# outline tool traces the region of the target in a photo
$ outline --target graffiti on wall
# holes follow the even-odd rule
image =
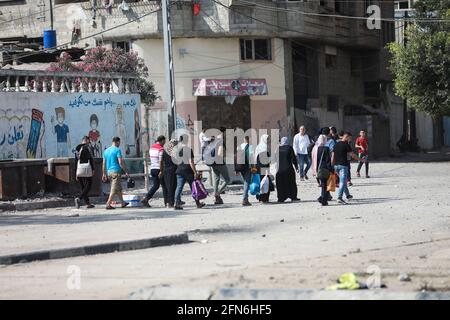
[[[141,154],[140,101],[139,95],[133,94],[77,93],[70,94],[40,93],[1,93],[5,98],[0,100],[0,159],[31,158],[72,157],[78,144],[83,136],[89,136],[95,157],[102,157],[103,151],[110,146],[112,137],[117,136],[121,138],[121,150],[125,156],[133,157]],[[24,109],[15,109],[8,106],[8,101],[13,105],[24,105]]]

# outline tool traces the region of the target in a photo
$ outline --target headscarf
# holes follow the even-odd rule
[[[176,156],[175,148],[177,145],[179,140],[173,139],[169,141],[166,147],[166,152],[172,157]]]
[[[280,146],[284,146],[288,145],[288,138],[286,137],[282,137],[280,142]]]
[[[267,152],[268,148],[268,139],[270,137],[266,134],[265,134],[261,136],[260,141],[255,150],[255,155],[256,157],[261,153]]]
[[[312,163],[313,175],[316,175],[317,173],[317,161],[318,151],[319,147],[324,146],[327,142],[327,136],[322,134],[318,138],[312,151]]]

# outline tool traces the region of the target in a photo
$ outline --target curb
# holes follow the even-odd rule
[[[129,294],[128,298],[132,300],[450,300],[450,292],[392,292],[381,289],[374,290],[338,291],[330,291],[311,289],[264,289],[216,288],[173,287],[169,286],[154,286],[156,287],[142,288]]]
[[[0,256],[0,265],[9,265],[28,262],[67,258],[72,257],[92,255],[143,249],[189,243],[189,239],[187,233],[145,239],[116,242],[102,244],[90,245],[79,247],[39,251],[25,253],[12,255]]]
[[[74,198],[68,198],[66,199],[53,200],[45,201],[33,201],[13,204],[15,203],[0,204],[0,211],[20,211],[39,210],[53,208],[70,207],[74,207]],[[95,204],[103,204],[107,202],[107,197],[103,196],[97,197],[91,197],[92,203]],[[229,191],[236,191],[242,189],[242,185],[232,185],[227,187]],[[158,199],[162,198],[163,195],[161,191],[158,191],[153,198]],[[191,194],[189,190],[185,190],[182,194],[185,195],[189,195]],[[210,188],[207,188],[207,190],[210,194],[214,191]]]

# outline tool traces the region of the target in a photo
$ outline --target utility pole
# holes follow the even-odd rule
[[[166,98],[167,102],[168,122],[168,131],[169,137],[173,132],[176,128],[176,110],[175,87],[174,70],[173,59],[172,40],[171,29],[170,8],[169,4],[170,0],[161,0],[163,21],[164,45],[165,65],[166,90],[167,90]]]
[[[49,0],[49,4],[50,18],[51,28],[49,29],[54,30],[54,23],[53,6],[53,0]]]

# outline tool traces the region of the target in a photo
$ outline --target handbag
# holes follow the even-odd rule
[[[336,188],[336,178],[334,174],[330,174],[330,175],[327,181],[327,191],[330,192],[335,192]]]
[[[196,179],[192,184],[192,196],[194,200],[201,200],[207,198],[208,194],[207,190],[206,189],[200,179]]]
[[[321,159],[319,163],[319,166],[317,174],[317,178],[321,180],[327,180],[330,176],[331,173],[329,169],[325,168],[321,168],[321,164],[323,159],[324,154],[324,150],[323,149]]]
[[[80,178],[91,177],[93,176],[92,168],[89,159],[87,163],[81,163],[80,160],[78,160],[76,174],[76,176]],[[83,149],[83,147],[80,151],[80,155]]]

